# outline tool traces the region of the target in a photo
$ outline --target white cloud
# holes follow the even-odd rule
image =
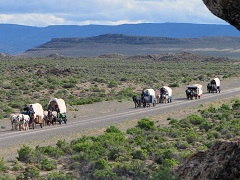
[[[63,24],[85,25],[88,24],[110,24],[114,25],[128,23],[149,23],[147,22],[156,23],[172,22],[193,23],[224,23],[224,22],[210,13],[201,0],[123,0],[125,1],[119,0],[48,0],[50,1],[42,0],[1,0],[0,3],[0,23],[12,23],[25,25],[40,26]]]

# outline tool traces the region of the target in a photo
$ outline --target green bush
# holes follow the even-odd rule
[[[118,87],[118,83],[115,81],[110,81],[108,85],[108,88],[111,88]]]
[[[142,149],[139,149],[132,152],[133,159],[134,158],[135,159],[146,160],[148,156],[147,151]]]
[[[30,163],[28,162],[33,162],[34,152],[34,150],[28,146],[24,145],[18,150],[18,160],[23,162]]]
[[[106,133],[118,133],[122,134],[121,130],[120,130],[115,126],[111,126],[106,129]]]
[[[56,169],[56,164],[57,166],[56,162],[47,158],[44,158],[44,159],[40,161],[40,169],[43,170],[50,171],[54,169]]]
[[[197,140],[198,136],[193,130],[189,130],[186,135],[186,140],[188,143],[192,143]]]
[[[39,151],[41,153],[45,154],[43,155],[48,155],[52,157],[57,158],[65,154],[64,153],[62,150],[63,149],[52,147],[54,146],[48,146],[38,147],[37,145],[36,150]]]
[[[138,122],[138,127],[145,130],[155,130],[156,128],[155,123],[154,125],[154,121],[151,121],[151,120],[147,118],[144,118],[139,121]]]
[[[0,172],[4,172],[2,171],[6,170],[7,166],[5,166],[5,162],[3,157],[0,157]]]
[[[27,166],[27,168],[25,168],[25,170],[23,174],[24,174],[24,179],[39,179],[40,175],[40,173],[39,169],[38,169],[34,166],[29,166],[31,165]]]

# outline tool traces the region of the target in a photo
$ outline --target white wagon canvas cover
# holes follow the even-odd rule
[[[152,97],[156,98],[155,91],[152,89],[146,89],[145,92],[151,96],[154,96]]]
[[[164,88],[167,92],[167,93],[170,98],[172,95],[172,89],[171,88],[167,86],[163,86],[162,88]]]
[[[42,119],[43,117],[43,110],[42,105],[38,103],[33,103],[35,104],[31,104],[35,113],[34,116],[35,119],[37,115],[41,117]]]
[[[217,88],[218,87],[220,86],[220,82],[219,78],[215,78],[211,80],[210,83],[212,84],[216,84]]]
[[[196,89],[197,90],[196,94],[197,92],[197,95],[202,95],[203,91],[202,90],[202,85],[200,84],[194,84],[186,87],[189,89]]]
[[[66,105],[64,100],[63,99],[53,98],[49,101],[49,105],[53,108],[57,105],[59,109],[61,114],[64,113],[66,113]]]

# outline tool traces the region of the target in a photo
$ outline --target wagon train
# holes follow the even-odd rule
[[[207,89],[209,93],[212,93],[217,92],[215,93],[219,92],[219,94],[221,90],[220,87],[220,82],[219,78],[215,78],[211,80],[209,84],[208,82]]]
[[[187,86],[187,88],[185,92],[186,94],[187,99],[189,99],[193,100],[194,98],[196,99],[200,99],[202,95],[203,91],[202,90],[202,85],[200,84],[192,84],[194,85]]]

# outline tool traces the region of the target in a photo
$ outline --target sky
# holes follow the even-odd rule
[[[0,0],[0,24],[15,24],[31,26],[44,27],[51,25],[88,25],[92,24],[99,25],[114,25],[127,24],[150,23],[164,23],[168,22],[173,23],[185,23],[208,24],[227,24],[226,22],[213,15],[206,7],[202,1],[203,0]]]

